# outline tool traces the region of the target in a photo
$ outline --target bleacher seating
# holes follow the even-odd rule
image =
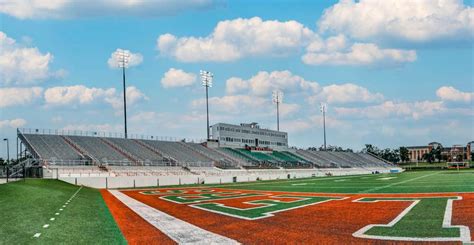
[[[155,163],[160,163],[164,160],[162,156],[143,146],[139,144],[135,141],[121,138],[106,138],[110,141],[126,151],[141,161],[146,165],[158,165],[156,164],[152,164]]]
[[[210,169],[217,167],[221,169],[239,169],[243,167],[254,169],[286,168],[290,169],[307,168],[376,168],[391,168],[389,164],[369,154],[363,153],[317,151],[303,150],[294,150],[266,152],[260,152],[243,149],[223,148],[210,149],[201,144],[152,140],[143,140],[116,138],[104,138],[93,136],[69,136],[34,134],[25,134],[21,136],[28,141],[28,150],[50,165],[96,165],[119,166],[155,166],[204,167]]]
[[[102,139],[98,137],[78,136],[68,136],[72,141],[83,149],[89,154],[93,156],[97,159],[102,163],[106,163],[112,165],[133,165],[129,159],[125,156],[121,154],[110,146],[105,143]]]
[[[154,148],[168,156],[172,158],[183,165],[202,166],[212,166],[213,163],[211,159],[196,152],[183,145],[179,142],[172,142],[152,140],[139,140],[145,143]]]

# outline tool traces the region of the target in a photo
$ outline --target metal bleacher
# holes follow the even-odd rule
[[[151,140],[139,140],[146,144],[171,157],[178,162],[184,165],[197,166],[212,166],[213,164],[212,160],[194,151],[183,145],[179,142],[174,142]]]
[[[265,152],[257,152],[244,149],[222,148],[209,148],[202,144],[173,141],[167,141],[89,136],[73,136],[23,133],[20,138],[24,141],[35,158],[46,161],[48,165],[93,165],[124,166],[170,166],[193,167],[204,167],[211,168],[216,167],[229,168],[252,167],[293,168],[305,167],[310,168],[388,168],[393,166],[385,161],[367,153],[339,152],[300,150],[296,150]]]
[[[146,164],[149,165],[153,163],[161,162],[165,159],[162,156],[140,144],[133,140],[126,139],[120,138],[108,138],[106,139],[110,141],[127,152]]]
[[[127,157],[121,154],[114,149],[110,146],[104,143],[105,142],[98,137],[78,136],[68,136],[72,141],[83,149],[89,154],[92,155],[100,161],[101,163],[116,164],[120,165],[129,163],[131,161]]]
[[[24,134],[24,136],[28,142],[32,145],[34,145],[34,149],[38,155],[42,158],[46,160],[82,160],[82,156],[78,153],[70,146],[58,135],[44,135],[28,134]]]

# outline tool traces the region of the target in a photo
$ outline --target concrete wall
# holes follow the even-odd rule
[[[204,183],[208,184],[233,183],[233,177],[236,177],[237,182],[247,182],[261,180],[265,180],[288,179],[288,174],[290,179],[298,178],[319,177],[326,176],[327,173],[331,173],[334,176],[348,175],[371,174],[371,172],[376,170],[354,169],[349,170],[341,169],[325,169],[323,170],[298,170],[276,173],[269,174],[264,171],[259,172],[255,171],[251,173],[243,175],[239,172],[234,175],[230,174],[222,176],[205,176],[201,175],[179,176],[131,176],[109,177],[90,177],[86,176],[80,177],[63,177],[59,176],[58,179],[73,184],[96,188],[128,188],[151,187],[177,185],[193,184]],[[378,171],[382,173],[386,173],[390,172],[390,169],[379,169]],[[56,178],[55,173],[53,176]]]

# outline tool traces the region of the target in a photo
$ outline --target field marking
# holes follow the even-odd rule
[[[259,205],[255,207],[246,208],[242,208],[227,206],[221,203],[213,202],[204,203],[205,204],[214,204],[219,207],[223,207],[235,210],[239,210],[243,211],[250,210],[255,210],[273,206],[275,206],[278,204],[260,203],[254,203],[257,201],[272,201],[280,203],[292,203],[304,201],[308,200],[312,197],[326,197],[330,199],[288,208],[284,209],[280,209],[273,211],[265,212],[263,216],[252,218],[236,215],[229,213],[219,211],[205,208],[200,206],[202,203],[194,204],[188,206],[206,211],[246,220],[256,220],[271,217],[276,213],[297,209],[319,204],[325,203],[331,201],[345,200],[350,197],[325,196],[307,196],[285,195],[273,195],[271,196],[266,196],[269,198],[283,198],[285,197],[299,199],[294,201],[285,202],[280,200],[270,199],[265,199],[243,202],[244,204],[253,205]]]
[[[292,186],[299,186],[306,185],[309,183],[294,183],[296,184],[292,184]]]
[[[368,193],[370,192],[379,190],[394,186],[410,182],[419,179],[435,175],[441,173],[439,172],[435,172],[430,174],[424,175],[410,179],[404,181],[398,182],[383,186],[379,187],[376,187],[361,191],[358,193]]]
[[[345,179],[341,179],[337,180],[334,180],[334,182],[339,182],[348,181]]]
[[[364,233],[376,226],[379,227],[393,227],[397,223],[417,205],[421,200],[413,200],[411,204],[401,213],[393,220],[387,224],[374,224],[368,225],[353,233],[352,235],[355,237],[371,239],[384,240],[407,241],[460,241],[464,243],[468,243],[472,242],[471,240],[470,231],[469,227],[461,225],[451,225],[452,215],[452,211],[453,201],[458,200],[462,200],[462,196],[456,196],[457,199],[448,199],[444,215],[442,227],[445,228],[460,228],[460,236],[455,238],[439,237],[405,237],[387,236],[367,235]],[[367,202],[378,202],[391,201],[393,202],[398,200],[376,200]],[[354,202],[358,202],[366,197],[363,197],[353,201]]]
[[[216,234],[193,225],[149,206],[132,198],[121,192],[116,190],[109,190],[110,193],[141,217],[179,244],[188,244],[192,243],[203,244],[239,244],[238,242],[229,238]]]
[[[398,177],[385,177],[377,179],[378,180],[389,180],[397,178]]]
[[[68,200],[68,202],[72,200],[79,192],[81,189],[82,191],[83,186],[80,186],[76,191]],[[39,238],[41,235],[41,233],[35,233],[33,237],[35,238]],[[47,224],[44,224],[46,225],[43,225],[44,230],[45,229],[49,227],[51,225]],[[48,220],[53,221],[56,219],[53,217]],[[57,213],[54,214],[57,216],[58,216],[61,214],[57,212]],[[63,211],[62,207],[61,209],[60,207],[59,211]],[[65,207],[64,204],[63,207]]]

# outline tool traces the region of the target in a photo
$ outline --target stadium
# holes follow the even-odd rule
[[[281,131],[262,129],[256,123],[236,125],[220,123],[212,126],[212,139],[200,143],[149,136],[124,138],[120,135],[92,132],[31,129],[17,129],[21,162],[7,168],[5,175],[9,183],[0,186],[3,199],[2,208],[7,210],[1,231],[2,243],[53,243],[70,241],[72,236],[77,243],[154,243],[165,244],[307,243],[347,244],[433,242],[470,243],[474,224],[474,172],[467,170],[405,171],[398,166],[370,153],[301,150],[288,147],[288,134]]]
[[[0,184],[0,244],[354,244],[474,244],[474,70],[474,3],[463,0],[335,0],[330,1],[130,0],[0,0]]]

